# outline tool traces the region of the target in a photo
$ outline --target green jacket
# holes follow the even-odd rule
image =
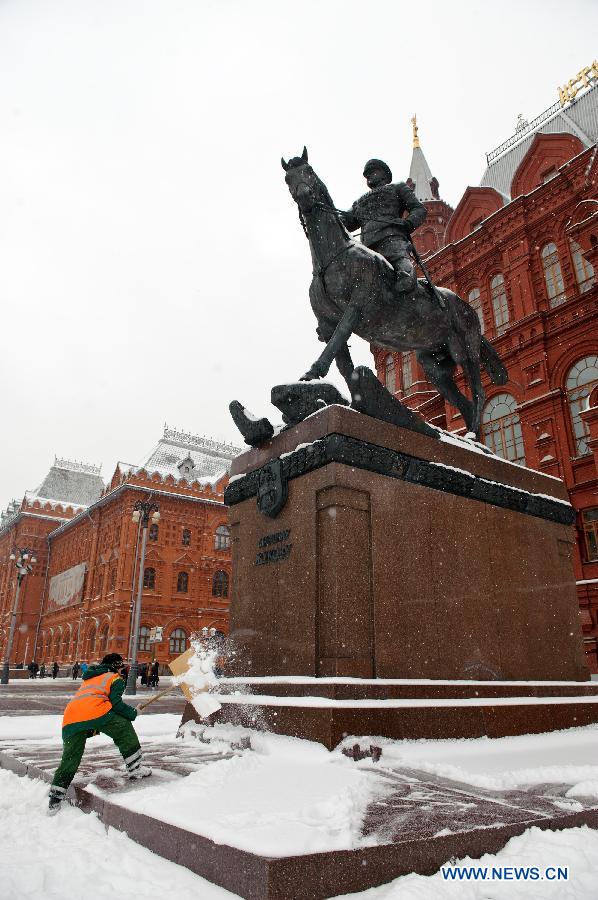
[[[113,720],[115,716],[120,716],[132,721],[137,717],[137,709],[123,702],[122,697],[126,684],[123,678],[119,677],[113,681],[110,689],[109,698],[113,708],[103,716],[90,720],[72,723],[62,728],[62,735],[63,739],[83,731],[100,731],[104,725]],[[91,665],[82,677],[83,681],[111,672],[107,665]]]

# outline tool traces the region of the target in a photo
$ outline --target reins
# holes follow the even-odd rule
[[[325,264],[321,265],[317,271],[314,269],[312,273],[315,277],[320,277],[324,292],[326,292],[325,282],[323,277],[326,271],[331,264],[350,249],[351,244],[350,242],[328,260]],[[320,201],[314,201],[313,206],[323,210],[333,212],[338,222],[342,224],[338,215],[344,212],[333,206],[324,203]],[[300,207],[298,206],[299,219],[306,237],[309,241],[309,235],[303,213]]]

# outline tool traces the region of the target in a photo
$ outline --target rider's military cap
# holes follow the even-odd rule
[[[381,168],[386,174],[390,183],[392,180],[392,172],[389,166],[383,161],[379,159],[374,158],[367,161],[364,167],[363,176],[367,178],[368,175],[376,168]]]

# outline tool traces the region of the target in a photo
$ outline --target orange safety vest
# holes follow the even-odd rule
[[[108,672],[89,679],[83,682],[74,696],[65,708],[62,725],[63,728],[74,723],[85,722],[102,717],[113,708],[109,698],[110,688],[115,679],[119,678],[119,674]]]

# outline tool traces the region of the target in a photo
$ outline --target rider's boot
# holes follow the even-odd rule
[[[401,298],[414,292],[418,283],[413,267],[409,266],[410,271],[407,271],[407,266],[395,266],[396,280],[395,295],[397,295]]]

